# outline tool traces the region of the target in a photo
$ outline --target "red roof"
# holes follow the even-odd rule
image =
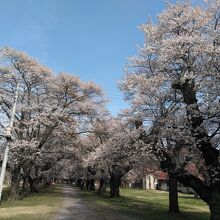
[[[164,180],[165,181],[169,179],[168,174],[162,171],[156,171],[155,174],[155,178],[158,180]]]
[[[166,181],[169,180],[169,177],[167,173],[159,170],[156,170],[155,167],[151,167],[151,169],[148,167],[145,168],[145,169],[148,174],[150,174],[154,175],[154,177],[158,180]],[[191,163],[189,164],[185,167],[186,172],[187,171],[191,174],[201,179],[202,180],[204,179],[201,174],[202,173],[199,173],[198,169],[195,164]]]

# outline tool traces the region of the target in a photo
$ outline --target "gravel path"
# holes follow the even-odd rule
[[[105,211],[104,212],[100,212],[97,208],[98,207],[93,206],[86,201],[82,198],[80,196],[80,192],[78,188],[70,187],[72,186],[65,185],[64,187],[63,185],[64,195],[64,200],[62,205],[55,220],[134,220],[134,218],[131,218],[127,216],[121,215],[115,214],[117,213],[112,212],[112,210],[105,209]]]
[[[91,214],[89,210],[88,210],[84,201],[80,198],[78,189],[77,188],[73,188],[67,185],[65,186],[63,186],[64,194],[64,200],[60,210],[56,219],[57,220],[84,220],[89,219],[91,220],[96,219],[94,215],[93,217],[95,218],[91,218]]]

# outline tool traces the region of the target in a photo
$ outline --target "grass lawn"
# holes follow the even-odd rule
[[[181,214],[177,216],[171,216],[167,213],[168,207],[168,193],[161,191],[146,190],[132,189],[121,189],[121,197],[115,199],[111,199],[104,197],[97,196],[96,193],[92,192],[83,191],[81,194],[83,199],[85,199],[91,208],[96,210],[96,212],[103,213],[104,216],[109,215],[117,216],[117,214],[121,215],[126,216],[130,219],[158,220],[209,220],[209,210],[207,206],[204,202],[199,199],[194,198],[193,196],[179,193],[179,202]]]
[[[62,190],[62,189],[58,187],[54,187],[53,189],[49,188],[42,191],[37,194],[31,194],[27,197],[21,200],[11,201],[7,201],[7,191],[6,189],[3,193],[3,199],[2,203],[0,207],[0,219],[3,220],[50,220],[54,219],[54,215],[55,215],[57,210],[60,206],[63,197]]]
[[[168,207],[168,193],[161,191],[130,189],[121,189],[121,197],[114,199],[99,196],[94,192],[85,191],[79,192],[79,195],[85,203],[86,210],[96,213],[102,217],[98,219],[125,220],[191,220],[208,220],[209,216],[209,211],[207,205],[199,199],[194,198],[190,195],[183,194],[179,194],[179,201],[181,212],[181,214],[177,216],[171,216],[167,213]],[[62,186],[59,186],[52,189],[47,189],[37,194],[32,194],[21,200],[10,202],[7,201],[7,190],[4,191],[2,204],[0,207],[0,220],[53,220],[60,206],[63,199]]]

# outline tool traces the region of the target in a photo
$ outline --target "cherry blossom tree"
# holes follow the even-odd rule
[[[11,170],[12,177],[11,198],[13,199],[18,196],[18,187],[22,176],[24,185],[32,171],[32,166],[36,171],[36,163],[42,156],[42,152],[54,149],[48,145],[54,137],[60,137],[61,140],[65,139],[67,135],[72,135],[72,142],[82,128],[81,123],[86,124],[85,122],[87,117],[94,117],[98,112],[99,107],[103,105],[103,101],[101,89],[91,82],[85,83],[81,82],[79,78],[73,75],[64,73],[55,75],[47,68],[40,64],[35,60],[24,53],[10,48],[3,48],[1,51],[1,64],[0,73],[1,81],[0,85],[1,103],[0,110],[5,119],[10,118],[10,111],[12,107],[12,102],[15,91],[15,85],[19,80],[20,86],[14,125],[13,140],[10,144],[10,159],[9,163]],[[57,144],[53,146],[59,149],[64,146]],[[3,120],[0,125],[4,129],[5,125]]]
[[[145,35],[145,41],[137,56],[131,58],[128,68],[128,73],[121,85],[121,89],[125,92],[125,97],[131,104],[133,111],[140,115],[145,124],[145,131],[143,134],[145,141],[161,162],[161,167],[165,170],[173,171],[169,174],[179,180],[187,186],[192,187],[209,206],[211,214],[210,220],[220,219],[220,175],[219,152],[219,87],[220,83],[219,72],[219,59],[220,55],[219,40],[220,3],[219,0],[208,1],[207,8],[202,8],[198,6],[192,7],[190,1],[178,2],[175,4],[169,4],[166,10],[159,15],[157,24],[154,24],[150,21],[146,24],[139,26]],[[195,163],[197,160],[205,172],[204,178],[200,178],[188,172],[185,168],[191,162]],[[177,149],[182,152],[182,162],[173,166]],[[190,153],[191,157],[185,155]],[[170,147],[175,150],[169,150]]]
[[[113,118],[107,122],[108,126],[108,130],[104,131],[108,133],[105,137],[95,149],[94,151],[89,154],[88,158],[86,158],[87,163],[97,167],[104,176],[109,175],[110,197],[119,197],[119,188],[121,184],[121,180],[123,176],[137,164],[141,162],[142,152],[143,154],[142,142],[139,138],[139,130],[134,127],[132,128],[131,124],[119,116],[118,118]]]

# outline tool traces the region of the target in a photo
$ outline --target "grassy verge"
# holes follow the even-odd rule
[[[105,217],[109,212],[110,217],[113,212],[114,216],[121,215],[128,219],[138,219],[161,220],[209,220],[209,211],[207,206],[204,202],[199,199],[197,199],[190,195],[179,194],[179,201],[181,212],[178,216],[170,216],[167,211],[168,209],[168,192],[159,191],[131,189],[121,189],[121,198],[111,199],[105,197],[101,197],[92,192],[83,191],[81,194],[83,198],[88,202],[88,206],[91,206],[91,210],[93,207],[97,212],[102,213]]]
[[[59,207],[62,200],[63,195],[62,194],[62,189],[58,187],[54,187],[53,189],[49,188],[42,191],[36,194],[31,194],[27,197],[21,200],[11,201],[7,201],[7,191],[6,189],[3,195],[3,201],[0,207],[0,219],[3,220],[50,220],[54,219],[54,217]]]

